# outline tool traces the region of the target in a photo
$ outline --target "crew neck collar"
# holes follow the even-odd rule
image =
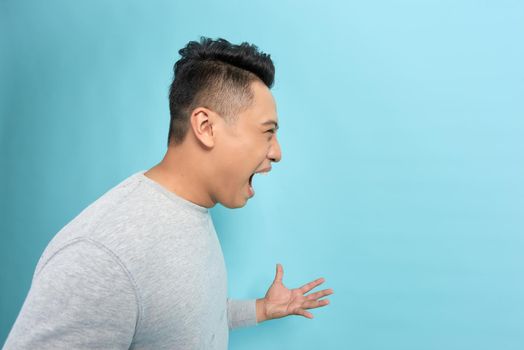
[[[134,174],[137,178],[151,186],[165,195],[171,200],[175,202],[179,203],[185,206],[196,210],[205,214],[209,212],[208,208],[201,206],[188,200],[169,190],[163,186],[143,174],[148,170],[142,170]]]

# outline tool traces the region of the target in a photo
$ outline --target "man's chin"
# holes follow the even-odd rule
[[[230,201],[221,201],[220,204],[221,204],[225,207],[231,209],[236,209],[244,207],[247,203],[249,198],[247,198],[243,200],[243,201],[239,199]]]
[[[233,205],[227,204],[223,204],[223,206],[229,209],[236,209],[244,207],[247,203],[247,201],[242,204],[240,206],[239,204]]]

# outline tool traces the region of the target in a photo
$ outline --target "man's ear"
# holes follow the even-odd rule
[[[215,142],[214,133],[213,126],[214,128],[214,113],[210,110],[203,107],[199,107],[194,109],[190,117],[190,125],[194,135],[197,140],[205,146],[209,148],[213,147]]]

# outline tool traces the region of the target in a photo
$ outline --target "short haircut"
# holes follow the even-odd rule
[[[235,121],[238,114],[249,107],[253,101],[252,82],[258,80],[262,82],[269,88],[273,86],[275,69],[272,61],[269,55],[259,51],[257,46],[244,42],[239,45],[235,45],[222,38],[215,40],[201,36],[200,42],[192,41],[179,51],[181,58],[174,64],[174,78],[169,90],[170,124],[167,144],[180,144],[184,140],[188,130],[190,113],[197,107],[205,107],[211,109],[225,118],[227,122]]]

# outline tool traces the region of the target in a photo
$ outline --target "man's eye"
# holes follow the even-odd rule
[[[273,129],[269,129],[271,130],[266,131],[271,133],[274,134],[275,132],[275,130]]]

